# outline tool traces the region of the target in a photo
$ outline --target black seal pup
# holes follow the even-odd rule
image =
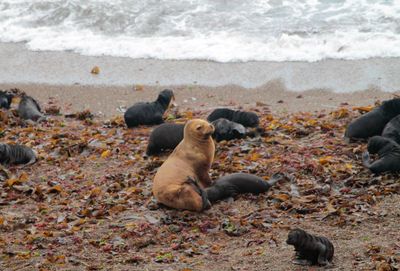
[[[1,91],[0,89],[0,108],[2,108],[9,109],[11,105],[14,95],[11,93],[5,92],[7,91]]]
[[[395,172],[400,171],[400,145],[391,139],[380,136],[375,136],[369,139],[367,150],[369,151],[364,152],[362,157],[363,165],[371,170],[371,172],[378,174],[384,172]],[[369,153],[373,154],[377,153],[380,158],[371,164],[370,159]]]
[[[18,115],[23,119],[28,120],[39,121],[45,118],[43,114],[41,113],[41,109],[37,101],[33,98],[29,96],[25,95],[23,95],[19,104],[18,109]]]
[[[17,144],[8,144],[0,143],[0,163],[3,164],[32,164],[37,161],[36,160],[36,156],[33,150],[30,148],[26,146]]]
[[[154,155],[158,154],[162,151],[170,149],[174,149],[182,140],[184,135],[184,124],[166,123],[160,125],[153,130],[150,135],[149,142],[146,150],[146,154],[150,156],[150,155]]]
[[[126,124],[128,128],[135,127],[141,125],[154,125],[164,123],[163,116],[165,112],[168,108],[171,101],[174,97],[173,90],[165,89],[159,93],[157,100],[153,102],[139,102],[128,108],[124,115],[124,119]]]
[[[304,265],[310,264],[313,265],[319,264],[324,266],[330,264],[332,261],[334,253],[334,246],[326,237],[316,236],[310,234],[301,229],[294,229],[289,232],[288,237],[286,243],[295,247],[296,257],[295,261],[292,263]]]
[[[234,122],[239,123],[246,127],[257,127],[259,124],[259,118],[256,113],[252,112],[240,111],[236,111],[231,109],[225,108],[218,108],[220,109],[216,109],[208,116],[207,120],[210,122],[214,121],[218,119],[223,118]]]
[[[386,124],[393,118],[400,114],[400,98],[396,98],[391,100],[385,101],[379,106],[375,108],[371,111],[367,113],[352,121],[348,126],[345,132],[345,137],[352,139],[365,139],[377,135],[381,135],[382,132]]]
[[[213,137],[218,142],[225,140],[239,139],[246,136],[246,129],[243,125],[223,118],[220,118],[212,122],[213,126],[214,124],[215,130]]]
[[[247,193],[258,194],[267,192],[275,183],[281,180],[285,177],[283,174],[279,173],[274,174],[268,182],[259,177],[251,174],[241,173],[235,173],[224,176],[216,181],[213,185],[205,189],[209,201],[212,203],[222,199],[235,196],[235,195]]]
[[[389,138],[393,140],[397,143],[400,144],[400,115],[399,115],[390,120],[386,125],[381,135],[384,137]]]

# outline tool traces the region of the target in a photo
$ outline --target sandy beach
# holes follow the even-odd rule
[[[2,140],[29,145],[39,153],[39,162],[27,168],[11,167],[0,173],[0,182],[4,182],[0,196],[0,269],[9,270],[130,270],[311,270],[291,264],[294,252],[285,242],[289,228],[300,227],[332,239],[335,246],[334,270],[374,270],[382,264],[397,266],[400,262],[399,216],[400,188],[396,175],[373,176],[362,164],[360,158],[366,143],[345,143],[342,137],[346,125],[361,113],[351,107],[369,105],[400,95],[400,58],[349,61],[329,60],[314,63],[298,62],[258,62],[225,64],[203,61],[165,61],[104,57],[91,57],[65,52],[32,52],[24,49],[22,44],[0,44],[0,89],[18,88],[37,99],[44,109],[51,103],[60,106],[63,115],[88,109],[97,117],[83,120],[50,115],[49,121],[38,124],[23,124],[12,114],[2,120]],[[143,157],[152,127],[128,129],[121,123],[104,122],[104,119],[121,116],[124,109],[138,101],[153,101],[164,87],[173,89],[181,116],[179,121],[186,121],[190,116],[203,117],[216,106],[256,110],[267,133],[263,136],[219,143],[211,173],[214,180],[225,174],[241,171],[267,177],[278,171],[289,172],[294,180],[279,183],[264,195],[244,195],[216,203],[211,209],[198,214],[173,210],[157,205],[151,195],[152,178],[166,156],[147,158]],[[100,75],[90,73],[93,66],[100,66]]]
[[[182,109],[203,110],[223,106],[251,108],[256,106],[256,102],[268,105],[273,112],[313,111],[323,109],[330,110],[338,107],[345,103],[352,105],[362,105],[371,104],[375,101],[390,98],[400,93],[400,58],[357,60],[358,61],[329,60],[311,63],[305,62],[273,62],[221,63],[202,61],[165,61],[108,57],[90,57],[67,52],[35,52],[25,49],[23,44],[0,43],[0,89],[19,88],[38,99],[45,105],[50,97],[55,98],[66,112],[87,109],[100,116],[108,117],[120,114],[120,110],[140,101],[152,101],[163,88],[172,88],[176,93],[176,102]],[[100,72],[97,76],[89,73],[94,66],[100,67]]]

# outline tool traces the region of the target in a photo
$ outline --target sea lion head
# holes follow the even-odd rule
[[[159,103],[166,109],[168,108],[171,101],[175,99],[173,91],[169,89],[163,89],[165,90],[161,91],[157,99],[158,104]]]
[[[257,127],[259,124],[259,118],[257,114],[253,112],[240,111],[238,112],[240,121],[239,122],[248,127]]]
[[[6,91],[0,91],[0,108],[4,108],[9,109],[12,101],[12,99],[14,96],[13,94],[5,92]]]
[[[204,120],[200,119],[194,119],[187,122],[184,128],[184,139],[187,138],[192,138],[202,141],[200,140],[205,140],[209,139],[214,132],[215,130],[214,126],[208,122]]]
[[[380,136],[374,136],[370,138],[368,142],[368,146],[367,148],[369,153],[373,154],[377,153],[386,145],[391,143],[391,140],[387,138]]]
[[[386,114],[393,117],[399,114],[400,112],[400,98],[396,98],[382,102],[381,107],[385,113]]]
[[[287,239],[286,243],[290,245],[294,245],[299,244],[304,237],[306,233],[302,230],[297,228],[292,230],[291,230],[288,235],[288,239]]]

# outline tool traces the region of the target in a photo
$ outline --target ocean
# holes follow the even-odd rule
[[[30,0],[0,0],[0,42],[23,42],[29,50],[40,51],[70,51],[89,56],[110,56],[127,57],[136,59],[207,60],[223,62],[274,61],[306,61],[311,62],[327,59],[365,59],[373,57],[400,57],[400,0],[256,0],[251,1],[235,0],[101,0],[50,0],[46,1]]]

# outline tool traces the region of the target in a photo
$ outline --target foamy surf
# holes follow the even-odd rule
[[[187,60],[210,60],[222,62],[271,61],[316,61],[329,58],[354,60],[375,57],[400,57],[400,1],[322,0],[285,1],[259,0],[247,3],[237,0],[172,0],[166,1],[144,0],[90,0],[86,1],[68,0],[39,1],[29,0],[0,0],[0,42],[25,42],[29,50],[71,51],[86,55],[95,56],[104,55],[121,57]]]

